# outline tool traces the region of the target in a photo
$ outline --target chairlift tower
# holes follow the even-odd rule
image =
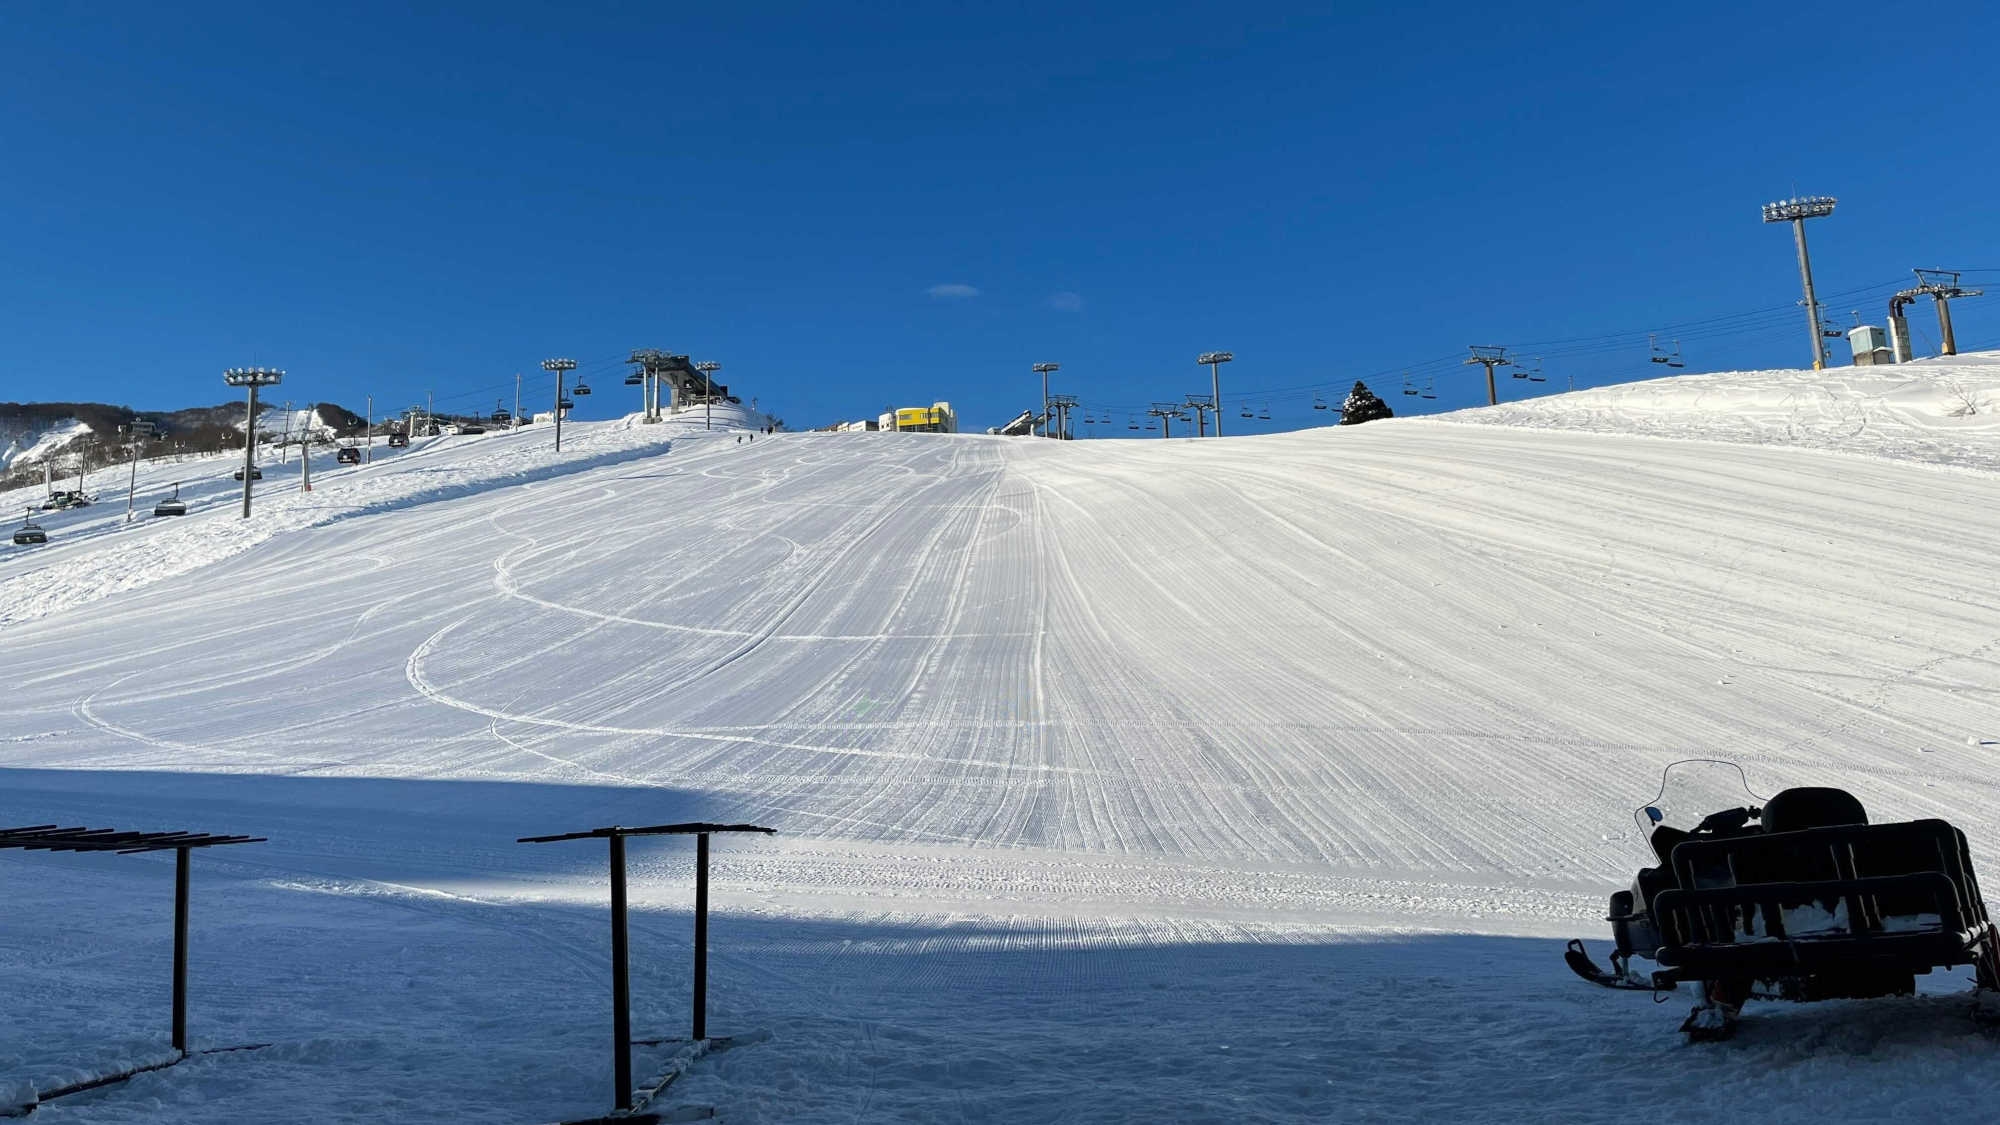
[[[1050,397],[1048,388],[1049,380],[1049,374],[1060,369],[1060,364],[1054,362],[1034,363],[1030,369],[1042,376],[1042,391],[1043,409],[1042,413],[1043,433],[1044,438],[1049,436],[1049,423]]]
[[[1766,203],[1762,209],[1763,221],[1767,223],[1789,222],[1793,225],[1812,342],[1815,370],[1825,370],[1828,364],[1819,305],[1815,296],[1804,225],[1806,219],[1831,216],[1836,202],[1834,197],[1806,196]]]
[[[1952,356],[1957,354],[1948,305],[1949,300],[1983,295],[1983,290],[1962,288],[1959,284],[1960,272],[1935,269],[1915,269],[1920,286],[1907,292],[1911,295],[1930,295],[1934,300],[1939,322],[1941,341],[1940,356]],[[1907,338],[1907,325],[1904,332]]]
[[[1479,364],[1485,367],[1486,382],[1489,398],[1489,405],[1497,405],[1497,389],[1494,372],[1498,366],[1512,366],[1512,361],[1506,358],[1506,348],[1499,346],[1471,345],[1469,349],[1472,356],[1464,361],[1465,365]]]
[[[1070,413],[1080,402],[1076,396],[1067,394],[1054,394],[1049,397],[1049,409],[1053,411],[1056,422],[1054,437],[1063,440],[1067,440],[1073,437],[1070,420]]]
[[[555,434],[555,450],[560,453],[561,428],[563,417],[563,383],[565,374],[578,366],[575,360],[566,358],[551,358],[543,360],[541,365],[543,369],[556,375],[554,418]]]
[[[247,387],[248,407],[246,426],[246,452],[243,476],[242,518],[248,519],[251,514],[253,477],[255,470],[255,428],[260,387],[279,385],[284,377],[283,370],[252,367],[225,370],[224,378],[226,385]]]
[[[1195,412],[1198,429],[1198,436],[1206,436],[1206,422],[1208,413],[1214,413],[1219,427],[1220,410],[1219,403],[1208,397],[1196,395],[1188,395],[1183,405]]]
[[[1221,420],[1222,410],[1219,386],[1219,368],[1221,364],[1233,361],[1233,351],[1214,351],[1200,354],[1197,359],[1197,364],[1211,367],[1212,389],[1211,400],[1214,405],[1215,421],[1215,436],[1222,436]]]

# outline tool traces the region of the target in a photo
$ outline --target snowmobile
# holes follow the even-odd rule
[[[1861,802],[1845,790],[1815,787],[1786,789],[1765,800],[1753,796],[1740,768],[1726,761],[1690,760],[1666,766],[1658,795],[1633,813],[1638,835],[1652,853],[1629,889],[1612,893],[1608,913],[1615,947],[1608,970],[1595,963],[1580,940],[1569,941],[1564,960],[1583,979],[1607,987],[1665,992],[1690,983],[1699,999],[1681,1029],[1692,1040],[1722,1039],[1733,1033],[1745,1000],[1859,999],[1912,994],[1916,975],[1951,966],[1972,965],[1978,990],[2000,989],[2000,931],[1990,922],[1976,883],[1965,834],[1942,819],[1870,824]]]

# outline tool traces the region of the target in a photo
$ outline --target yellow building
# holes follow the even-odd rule
[[[918,432],[951,433],[957,432],[955,413],[947,402],[938,402],[928,407],[897,408],[894,412],[893,429],[898,432]]]

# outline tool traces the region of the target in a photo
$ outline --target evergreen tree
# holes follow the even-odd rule
[[[1393,412],[1387,404],[1366,387],[1364,382],[1356,381],[1352,390],[1343,403],[1341,410],[1340,425],[1349,425],[1393,417]]]

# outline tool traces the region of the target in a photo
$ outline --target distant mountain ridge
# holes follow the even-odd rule
[[[93,467],[119,459],[119,428],[137,421],[150,424],[156,434],[149,444],[149,454],[175,449],[208,452],[231,446],[241,448],[245,406],[241,401],[163,411],[139,411],[127,406],[90,402],[0,402],[0,467],[6,480],[38,474],[52,457],[72,461],[80,453]],[[258,431],[268,440],[289,430],[297,434],[308,428],[331,437],[361,433],[366,423],[362,417],[336,403],[323,402],[292,411],[289,421],[284,409],[270,406],[260,411]]]

